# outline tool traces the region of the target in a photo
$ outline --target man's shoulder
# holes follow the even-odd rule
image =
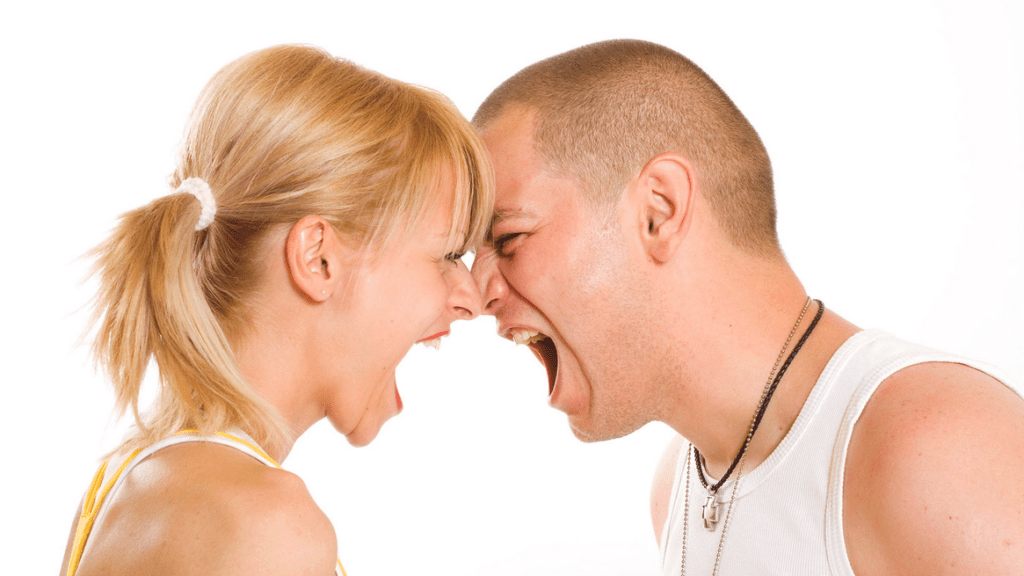
[[[930,362],[906,367],[887,378],[870,398],[855,427],[848,451],[844,488],[844,525],[848,555],[857,573],[914,573],[915,568],[930,573],[959,573],[966,569],[999,574],[1009,561],[1024,564],[1024,501],[1019,497],[1024,491],[1024,400],[990,375],[959,363]]]

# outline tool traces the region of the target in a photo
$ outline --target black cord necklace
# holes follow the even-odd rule
[[[717,492],[730,476],[745,453],[763,417],[769,403],[784,374],[816,326],[824,311],[824,304],[819,300],[814,300],[818,305],[817,313],[804,333],[778,371],[758,406],[749,432],[740,450],[723,476],[713,485],[709,486],[704,473],[703,457],[694,445],[693,450],[699,480],[704,488],[708,490],[709,494],[708,501],[705,505],[703,514],[706,528],[713,531],[717,518]]]

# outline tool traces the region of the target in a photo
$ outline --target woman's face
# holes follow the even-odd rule
[[[345,385],[336,388],[327,406],[327,414],[333,425],[355,446],[366,445],[376,436],[384,422],[401,411],[402,403],[395,380],[395,368],[415,343],[430,343],[447,334],[454,320],[471,319],[480,313],[481,296],[466,266],[448,244],[451,210],[443,205],[433,210],[408,237],[400,235],[380,256],[366,258],[353,272],[350,291],[345,295],[345,323],[341,328],[343,343],[335,363],[344,374]]]

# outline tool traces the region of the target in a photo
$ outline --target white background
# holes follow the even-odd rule
[[[899,336],[996,363],[1016,382],[1024,382],[1024,62],[1022,5],[1011,0],[823,2],[589,2],[583,10],[550,0],[490,3],[251,2],[82,3],[19,3],[3,10],[0,40],[3,281],[0,285],[0,356],[4,446],[0,508],[0,570],[6,574],[56,573],[74,510],[101,453],[113,446],[125,427],[110,417],[111,395],[75,341],[84,328],[91,285],[81,283],[87,266],[76,258],[103,238],[119,214],[163,194],[188,112],[204,83],[220,66],[249,51],[281,42],[308,42],[400,79],[439,89],[469,116],[494,85],[529,63],[588,42],[618,37],[644,38],[665,44],[693,58],[721,84],[760,132],[776,167],[781,242],[810,293],[861,327],[883,327]],[[407,407],[368,448],[353,449],[324,422],[302,438],[284,466],[300,474],[337,529],[342,557],[351,576],[470,574],[608,575],[653,573],[658,559],[646,510],[649,479],[669,430],[657,424],[619,441],[584,446],[572,437],[561,414],[545,406],[545,372],[528,351],[494,337],[492,318],[457,325],[439,353],[419,347],[410,353],[397,374]]]

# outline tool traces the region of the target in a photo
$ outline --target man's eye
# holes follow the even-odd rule
[[[510,233],[501,235],[495,238],[493,242],[494,247],[500,256],[510,256],[509,247],[510,243],[521,235],[521,233]]]

